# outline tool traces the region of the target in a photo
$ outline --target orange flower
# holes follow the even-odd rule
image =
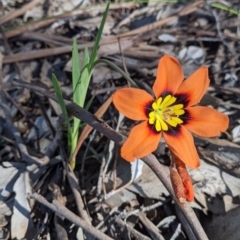
[[[153,86],[154,97],[145,91],[140,89],[130,88],[123,88],[116,91],[113,95],[113,102],[115,106],[122,114],[131,119],[136,120],[144,120],[140,124],[136,125],[131,131],[129,136],[121,148],[121,156],[128,161],[133,161],[137,158],[143,157],[154,151],[157,147],[162,135],[172,152],[187,165],[192,168],[196,168],[201,164],[194,144],[193,138],[190,132],[203,137],[211,137],[216,136],[227,129],[229,120],[227,116],[209,107],[195,106],[200,100],[208,88],[210,81],[208,77],[208,70],[206,66],[202,66],[184,81],[184,75],[178,60],[171,56],[165,55],[160,60],[158,66],[156,79]]]

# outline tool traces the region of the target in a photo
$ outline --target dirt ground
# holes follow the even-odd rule
[[[154,154],[164,174],[163,178],[167,181],[160,181],[151,168],[139,160],[134,164],[125,161],[119,156],[120,143],[136,123],[120,115],[112,103],[111,95],[117,90],[129,84],[120,72],[106,64],[98,64],[94,69],[87,92],[85,111],[72,104],[72,63],[71,59],[73,38],[77,40],[80,62],[82,62],[84,47],[92,50],[107,3],[103,0],[29,0],[2,0],[0,4],[0,77],[1,82],[0,135],[0,239],[147,239],[200,239],[185,214],[193,209],[209,240],[233,240],[240,239],[240,144],[240,19],[240,4],[238,0],[222,1],[124,1],[116,0],[111,2],[98,50],[98,58],[107,60],[115,64],[134,80],[140,87],[148,91],[153,84],[159,59],[165,54],[171,55],[177,58],[181,64],[186,78],[201,66],[206,65],[209,70],[210,86],[199,105],[210,106],[227,115],[230,121],[228,130],[215,138],[202,138],[194,136],[195,144],[201,160],[201,166],[195,170],[189,169],[195,192],[195,200],[183,207],[174,201],[168,190],[170,160],[168,147],[162,140]],[[70,103],[67,110],[71,116],[79,117],[82,121],[76,154],[76,166],[73,172],[68,164],[69,157],[67,129],[52,84],[52,74],[56,74],[64,99]]]

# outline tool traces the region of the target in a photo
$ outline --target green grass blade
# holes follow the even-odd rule
[[[221,3],[211,3],[210,5],[213,7],[226,11],[227,11],[239,16],[240,14],[238,10],[234,8],[228,6]]]
[[[97,53],[99,44],[103,30],[105,24],[109,9],[110,3],[111,2],[108,2],[104,13],[103,16],[98,32],[97,36],[96,37],[94,45],[92,51],[90,58],[89,65],[90,68],[92,68],[93,63],[96,59],[97,57]]]
[[[74,79],[73,80],[73,101],[80,106],[83,107],[84,105],[90,78],[88,66],[89,62],[89,55],[87,47],[86,49],[85,47],[84,52],[82,68],[82,72],[80,76],[80,69],[79,71],[75,70],[75,75],[72,76],[76,78]],[[74,118],[73,131],[72,147],[70,152],[72,152],[69,154],[72,154],[74,150],[77,143],[79,126],[80,124],[80,120],[76,118]],[[80,66],[73,62],[73,66],[80,68]],[[79,65],[79,61],[75,61],[78,63]],[[73,53],[73,55],[75,54],[77,53]],[[78,57],[78,53],[77,55],[77,59]]]
[[[73,102],[77,103],[79,106],[79,98],[77,93],[80,91],[80,68],[79,55],[78,50],[77,43],[76,39],[73,40],[72,55],[72,78],[73,98]],[[76,146],[78,137],[78,130],[81,122],[80,119],[74,117],[73,122],[72,133],[69,137],[69,141],[71,144],[69,145],[70,149],[70,154],[71,156]],[[75,167],[75,158],[71,164],[71,165],[74,170]]]
[[[78,94],[80,95],[78,97],[80,98],[79,101],[81,107],[84,107],[84,105],[88,88],[91,76],[88,66],[89,66],[89,52],[87,47],[85,47],[84,52],[83,61],[83,65],[81,77],[80,89]]]
[[[62,92],[59,86],[58,81],[55,75],[53,73],[52,76],[52,81],[54,89],[55,92],[58,100],[58,102],[62,111],[64,118],[67,124],[68,129],[68,133],[71,134],[71,127],[69,118],[66,107],[63,97]]]
[[[88,88],[90,79],[91,77],[89,73],[89,55],[88,48],[85,48],[84,51],[82,67],[82,71],[79,70],[80,68],[77,46],[76,42],[75,41],[75,45],[73,48],[72,62],[73,60],[72,67],[73,67],[72,71],[74,72],[72,76],[73,76],[73,101],[83,108],[85,101]],[[78,139],[78,134],[80,123],[81,123],[79,119],[75,118],[74,117],[73,132],[71,142],[70,156],[73,153],[76,147]],[[73,169],[75,168],[75,159],[72,159],[71,163],[70,163]],[[78,70],[75,69],[78,68]]]
[[[97,58],[97,55],[99,44],[104,26],[107,16],[109,8],[110,3],[108,3],[105,10],[94,45],[90,57],[89,56],[88,48],[84,48],[84,52],[82,68],[81,72],[80,70],[80,65],[79,61],[77,43],[75,39],[73,43],[72,60],[72,72],[73,92],[73,101],[79,105],[79,106],[83,107],[85,102],[87,91],[90,79],[93,71],[93,67],[92,67],[94,62]],[[71,144],[70,155],[71,153],[71,156],[75,149],[77,143],[78,137],[78,131],[80,123],[80,120],[74,118],[73,131],[71,135]],[[75,159],[72,159],[71,164],[74,170],[75,164]]]
[[[78,100],[79,99],[76,93],[75,95],[74,92],[78,92],[80,84],[80,67],[79,56],[77,43],[75,38],[73,41],[72,54],[72,76],[73,94],[73,101],[79,105]]]

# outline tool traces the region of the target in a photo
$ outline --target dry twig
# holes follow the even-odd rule
[[[77,216],[69,210],[56,200],[53,200],[53,203],[49,203],[44,197],[36,193],[33,194],[30,195],[30,196],[42,204],[49,208],[53,211],[69,220],[70,221],[74,223],[78,226],[82,228],[87,232],[97,239],[102,240],[114,240],[95,228],[91,225]]]

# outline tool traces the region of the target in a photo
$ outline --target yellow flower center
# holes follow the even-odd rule
[[[175,127],[179,124],[183,123],[183,120],[180,119],[179,116],[183,115],[185,112],[183,108],[185,106],[182,104],[178,104],[174,105],[175,101],[176,102],[177,98],[169,94],[165,98],[161,97],[156,100],[156,101],[152,103],[152,110],[149,114],[149,124],[154,125],[157,132],[162,131],[167,131],[169,128],[169,126]]]

